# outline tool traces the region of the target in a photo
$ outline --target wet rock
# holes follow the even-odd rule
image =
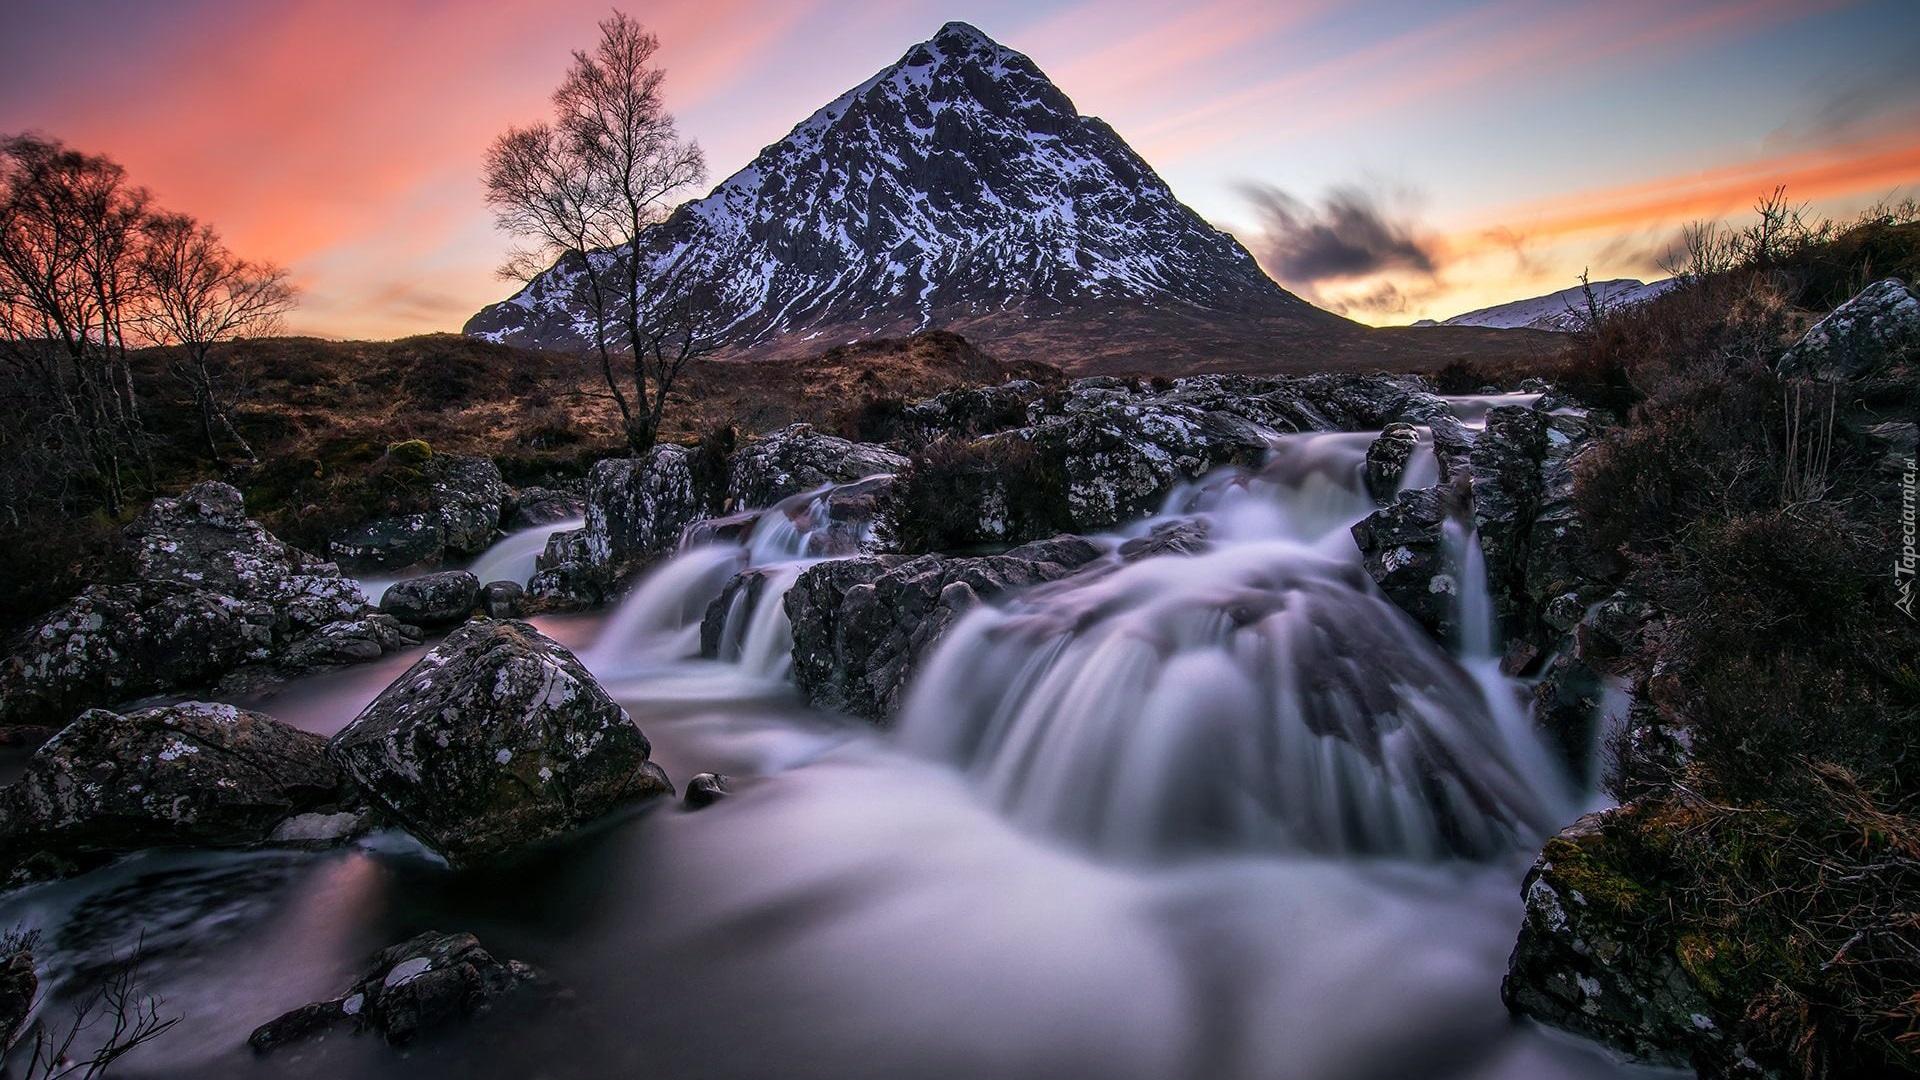
[[[1419,445],[1419,434],[1412,424],[1396,422],[1388,425],[1369,447],[1365,459],[1365,474],[1367,489],[1377,503],[1385,505],[1391,501],[1399,486],[1408,464]]]
[[[509,532],[556,524],[565,521],[583,518],[585,511],[585,498],[573,492],[534,486],[521,489],[514,495],[502,521],[502,528]]]
[[[174,688],[207,685],[239,665],[271,659],[284,616],[266,601],[248,601],[178,584],[136,583],[91,587],[28,629],[15,653],[0,668],[0,724],[62,727],[84,708],[115,703]]]
[[[524,622],[475,620],[458,629],[398,679],[328,744],[329,754],[362,786],[379,811],[456,864],[472,863],[559,835],[631,803],[673,792],[664,772],[649,760],[650,743],[570,651]]]
[[[340,997],[295,1009],[257,1028],[249,1037],[248,1045],[261,1054],[304,1041],[337,1026],[349,1026],[357,1032],[376,1032],[393,1045],[403,1045],[424,1033],[485,1014],[517,996],[552,994],[551,984],[539,970],[518,960],[499,961],[473,935],[427,932],[381,952],[359,978]]]
[[[1559,654],[1549,662],[1534,689],[1534,717],[1536,726],[1546,737],[1583,787],[1591,787],[1594,760],[1591,751],[1597,742],[1606,687],[1599,673],[1586,664],[1576,652]]]
[[[1076,403],[1064,415],[1042,421],[1025,438],[1063,484],[1064,520],[1077,532],[1100,532],[1156,511],[1174,486],[1224,464],[1259,465],[1270,447],[1268,431],[1236,414],[1203,410],[1183,403],[1139,401],[1123,398]],[[1035,539],[1016,535],[1009,540]]]
[[[745,630],[764,600],[770,583],[780,576],[781,571],[771,567],[751,567],[729,578],[717,597],[708,605],[701,622],[701,657],[709,659],[738,660]]]
[[[118,715],[101,709],[88,710],[33,754],[24,776],[0,795],[5,811],[5,858],[14,879],[54,876],[86,868],[121,853],[159,845],[243,845],[268,840],[279,824],[298,814],[337,810],[352,797],[339,769],[325,754],[325,740],[260,714],[225,705],[193,702]]]
[[[1529,612],[1523,598],[1528,539],[1541,494],[1541,463],[1547,448],[1547,416],[1532,409],[1517,406],[1495,406],[1487,412],[1485,426],[1472,451],[1472,508],[1497,613],[1507,633],[1526,636]]]
[[[727,502],[738,509],[770,506],[782,499],[832,483],[848,483],[879,474],[897,473],[909,464],[906,457],[876,444],[858,443],[820,433],[807,424],[797,424],[754,440],[737,450],[732,457],[727,485]]]
[[[373,570],[395,570],[433,563],[445,550],[445,532],[436,514],[419,513],[377,519],[341,531],[330,538],[328,548],[331,555],[342,564]]]
[[[18,1042],[32,1013],[39,987],[33,951],[38,939],[37,932],[17,932],[8,932],[0,942],[0,1058]]]
[[[701,809],[725,798],[732,793],[730,778],[724,774],[700,773],[693,777],[688,783],[683,802],[687,809]]]
[[[510,581],[493,581],[482,586],[480,594],[480,607],[489,618],[502,619],[518,617],[522,612],[527,591],[518,583]]]
[[[1458,493],[1447,486],[1401,491],[1393,503],[1355,524],[1351,530],[1368,575],[1397,606],[1444,643],[1458,640],[1460,573],[1446,539],[1447,521],[1458,513]]]
[[[468,571],[446,571],[403,580],[388,588],[380,603],[381,612],[401,621],[421,626],[438,626],[465,620],[479,604],[480,582]]]
[[[604,460],[594,464],[589,477],[583,542],[586,561],[609,582],[673,550],[683,531],[691,522],[721,510],[718,486],[707,477],[697,449],[675,445],[657,445],[645,457]]]
[[[527,610],[577,610],[603,603],[610,590],[609,578],[594,565],[587,547],[585,528],[551,533],[544,550],[536,559],[536,572],[526,585]]]
[[[794,676],[801,693],[813,704],[882,722],[897,713],[913,670],[954,621],[972,605],[996,596],[1067,576],[1099,558],[1101,549],[1080,537],[1057,537],[993,556],[970,558],[879,556],[827,562],[805,570],[787,594],[786,608],[794,635]]]
[[[373,660],[389,653],[421,644],[422,636],[418,628],[403,622],[391,615],[374,613],[360,618],[329,623],[295,642],[278,657],[277,666],[283,673],[296,673],[341,666]]]
[[[1163,556],[1179,556],[1199,554],[1211,549],[1209,524],[1204,518],[1162,522],[1154,527],[1147,535],[1132,538],[1122,543],[1118,549],[1119,557],[1126,562],[1135,562],[1142,559]]]
[[[1874,374],[1890,362],[1920,356],[1920,298],[1905,282],[1890,278],[1868,286],[1815,325],[1779,361],[1776,368],[1782,375],[1840,382],[1858,381]]]
[[[1721,1017],[1673,953],[1646,936],[1644,905],[1659,902],[1626,868],[1614,831],[1640,811],[1631,805],[1584,816],[1550,840],[1524,881],[1525,921],[1502,984],[1502,997],[1512,1012],[1593,1039],[1635,1058],[1659,1065],[1686,1067],[1736,1062],[1745,1055],[1729,1045],[1727,1018]],[[1713,1075],[1742,1075],[1716,1066]]]
[[[764,515],[765,511],[749,510],[713,518],[704,518],[689,525],[683,533],[681,547],[703,546],[710,544],[738,544],[744,542]]]

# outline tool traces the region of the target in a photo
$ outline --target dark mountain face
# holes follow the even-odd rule
[[[763,351],[787,343],[958,325],[991,345],[999,326],[1038,317],[1164,306],[1181,310],[1183,320],[1259,322],[1267,334],[1284,324],[1319,336],[1344,334],[1352,325],[1312,307],[1267,279],[1244,248],[1179,202],[1152,169],[1102,120],[1083,116],[1031,61],[962,23],[951,23],[891,66],[818,111],[705,198],[685,205],[641,239],[640,252],[652,290],[693,290],[717,313],[723,341],[741,352]],[[467,324],[466,333],[521,345],[569,345],[583,340],[575,291],[583,268],[577,259],[556,265],[513,298],[483,310]]]

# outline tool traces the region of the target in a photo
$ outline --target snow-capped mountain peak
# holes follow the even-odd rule
[[[950,22],[893,64],[816,111],[702,199],[686,204],[639,241],[647,291],[696,290],[714,304],[726,343],[748,348],[777,339],[825,331],[901,332],[995,311],[1042,315],[1090,305],[1178,304],[1257,316],[1283,316],[1323,328],[1347,325],[1279,289],[1238,243],[1191,212],[1105,122],[1082,115],[1029,59],[965,23]],[[552,268],[513,298],[475,315],[466,332],[519,344],[562,345],[584,340],[577,261]]]

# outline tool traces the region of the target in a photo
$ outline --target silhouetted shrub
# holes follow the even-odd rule
[[[893,550],[908,553],[960,551],[1042,538],[1072,530],[1065,479],[1055,463],[1027,441],[1011,436],[973,440],[941,439],[914,453],[911,466],[902,475],[880,521],[880,536]]]

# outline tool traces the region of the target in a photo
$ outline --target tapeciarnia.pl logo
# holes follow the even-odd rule
[[[1910,456],[1906,460],[1901,482],[1902,489],[1900,523],[1901,547],[1894,568],[1898,597],[1895,605],[1910,618],[1914,617],[1916,564],[1920,562],[1920,555],[1916,551],[1916,459]]]

